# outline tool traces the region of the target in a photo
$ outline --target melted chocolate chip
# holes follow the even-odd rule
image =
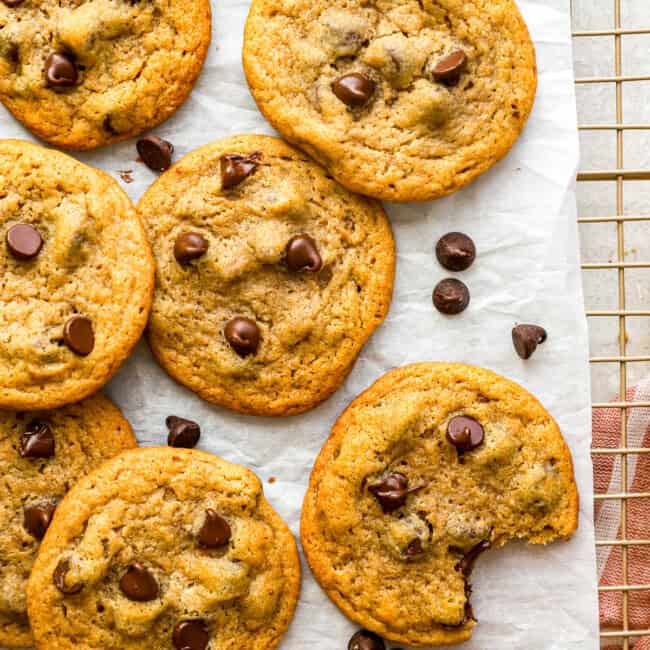
[[[56,87],[68,87],[76,85],[78,78],[78,70],[75,62],[67,53],[52,53],[45,62],[45,71],[46,81],[49,86]]]
[[[238,154],[227,154],[221,157],[220,163],[221,169],[222,188],[227,189],[238,185],[250,175],[255,172],[263,155],[259,152],[255,152],[245,156]]]
[[[76,354],[80,356],[86,356],[92,352],[95,342],[93,329],[91,320],[85,317],[78,315],[74,315],[69,318],[64,327],[64,341],[68,348]]]
[[[422,542],[419,538],[416,538],[409,543],[406,548],[405,553],[407,557],[415,557],[423,553],[423,549]]]
[[[380,481],[368,487],[369,491],[373,494],[379,503],[384,513],[390,513],[404,505],[408,495],[421,489],[425,486],[423,484],[414,488],[408,488],[408,480],[406,476],[398,472],[392,472],[385,477]]]
[[[512,331],[512,338],[513,344],[518,355],[523,359],[529,359],[536,350],[538,345],[546,341],[547,335],[545,329],[539,326],[531,324],[521,324],[514,327]]]
[[[164,171],[170,167],[172,159],[172,154],[174,150],[172,143],[152,134],[150,134],[138,140],[136,144],[136,148],[141,159],[149,168],[155,171]]]
[[[13,8],[18,6],[24,2],[24,0],[3,0],[4,4],[9,7]]]
[[[468,552],[464,554],[455,566],[455,570],[462,573],[465,583],[464,592],[465,590],[465,610],[463,619],[456,627],[460,627],[465,624],[468,620],[476,620],[470,600],[472,593],[472,587],[470,579],[476,560],[480,554],[490,548],[490,542],[487,540],[483,540]]]
[[[366,630],[358,630],[351,638],[348,644],[348,650],[385,650],[386,646],[382,638],[373,632]]]
[[[198,534],[199,544],[206,548],[217,548],[223,546],[228,543],[231,537],[231,528],[227,521],[212,509],[207,509],[204,522]]]
[[[195,620],[183,621],[176,625],[173,631],[172,641],[176,650],[205,650],[209,642],[209,632],[205,621],[199,619]]]
[[[183,448],[192,448],[198,443],[200,436],[200,428],[197,422],[171,415],[166,418],[166,425],[169,429],[168,440],[168,445],[172,447]]]
[[[237,316],[230,320],[226,325],[224,331],[225,338],[236,353],[241,357],[245,357],[256,352],[260,342],[260,332],[258,326],[253,320],[241,316]]]
[[[436,255],[439,262],[446,269],[457,272],[466,270],[471,266],[475,259],[476,255],[476,251],[474,243],[471,238],[464,234],[459,232],[450,232],[443,236],[438,242],[436,246]]]
[[[456,416],[449,421],[446,436],[449,442],[457,448],[459,452],[467,452],[475,449],[483,443],[484,437],[484,430],[480,423],[471,417],[463,416]]]
[[[375,82],[366,76],[360,73],[350,73],[337,78],[331,85],[332,91],[337,98],[347,105],[353,107],[361,107],[368,103],[375,90]]]
[[[322,261],[315,242],[313,238],[306,234],[302,234],[294,236],[290,239],[286,247],[286,260],[289,270],[296,272],[318,272],[322,266]]]
[[[48,424],[37,420],[33,420],[21,437],[20,444],[20,455],[24,458],[50,458],[54,456],[55,452],[55,440],[52,432]]]
[[[442,313],[448,315],[455,315],[460,313],[466,309],[470,301],[469,291],[466,285],[461,281],[454,278],[448,278],[439,282],[434,289],[433,294],[433,302],[435,307]]]
[[[459,81],[462,73],[467,63],[467,57],[465,52],[461,49],[459,49],[440,60],[434,68],[432,72],[435,79],[448,85],[456,85]]]
[[[122,592],[132,601],[144,602],[153,600],[158,596],[159,588],[157,581],[150,571],[140,564],[136,562],[131,565],[121,579],[119,585]]]
[[[79,593],[83,589],[84,585],[83,583],[76,583],[69,585],[66,581],[66,577],[70,569],[70,559],[61,559],[58,563],[53,574],[53,581],[58,590],[67,595],[71,595]]]
[[[194,232],[185,232],[178,235],[175,241],[174,248],[174,255],[177,261],[181,264],[187,264],[191,261],[201,257],[208,251],[208,241],[200,233]]]
[[[43,240],[38,230],[33,225],[21,223],[14,225],[7,230],[6,237],[6,243],[9,251],[14,258],[21,260],[30,260],[36,257],[39,253],[43,245]]]
[[[23,524],[26,531],[32,535],[35,539],[40,540],[43,538],[50,524],[56,508],[55,504],[50,503],[36,506],[26,507],[23,512]]]

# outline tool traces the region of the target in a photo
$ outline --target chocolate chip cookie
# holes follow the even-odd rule
[[[538,545],[572,536],[578,524],[578,498],[570,453],[555,421],[532,395],[516,384],[489,371],[461,364],[419,363],[389,372],[355,400],[341,416],[316,461],[302,511],[302,545],[313,573],[328,595],[350,619],[390,640],[416,646],[459,643],[470,638],[475,621],[470,602],[472,566],[482,552],[517,538]]]
[[[131,428],[118,409],[106,398],[98,394],[79,403],[58,410],[33,413],[0,411],[0,646],[24,647],[33,645],[27,614],[25,588],[39,545],[50,523],[58,503],[70,487],[80,478],[109,458],[137,445]]]
[[[153,289],[153,261],[146,235],[129,198],[112,178],[61,153],[20,141],[0,140],[0,336],[0,408],[24,410],[49,409],[79,400],[93,393],[107,381],[126,358],[139,338],[146,323]]]
[[[253,0],[246,26],[243,59],[247,79],[260,110],[275,128],[325,166],[339,182],[352,190],[381,199],[403,201],[434,199],[450,193],[475,179],[506,154],[522,131],[532,107],[536,88],[535,51],[515,0],[466,0],[462,2],[437,2],[433,0],[387,0],[378,4],[349,0],[298,2],[294,0]]]
[[[365,341],[384,319],[391,298],[395,259],[393,236],[384,211],[377,202],[349,193],[302,153],[271,136],[243,135],[221,140],[193,152],[162,175],[143,197],[137,207],[148,231],[156,262],[156,288],[148,332],[152,350],[168,373],[207,400],[248,414],[285,415],[305,411],[328,397],[343,381]]]
[[[153,447],[124,453],[78,483],[58,506],[57,514],[43,542],[28,585],[28,609],[39,650],[143,650],[241,648],[274,649],[293,617],[299,589],[300,567],[295,541],[286,525],[264,499],[261,483],[252,472],[202,451],[164,447]]]
[[[133,137],[167,119],[187,98],[203,64],[209,43],[211,23],[209,0],[62,0],[58,2],[33,0],[6,0],[0,3],[0,99],[14,116],[38,136],[55,145],[77,149],[87,149]]]

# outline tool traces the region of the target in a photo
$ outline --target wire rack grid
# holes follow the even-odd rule
[[[631,500],[650,499],[650,493],[633,491],[629,471],[633,458],[650,453],[650,448],[629,445],[629,422],[633,409],[650,408],[650,402],[629,402],[628,388],[650,372],[650,217],[646,211],[650,177],[650,118],[642,98],[650,98],[650,67],[641,54],[650,50],[650,17],[647,0],[572,0],[571,5],[582,162],[578,178],[578,206],[586,312],[589,321],[593,408],[613,410],[620,425],[620,438],[614,448],[593,448],[594,458],[608,456],[618,459],[620,480],[613,490],[593,495],[596,502],[617,504],[621,530],[618,539],[596,539],[597,548],[620,548],[621,570],[617,584],[601,586],[599,591],[620,593],[620,627],[601,629],[601,643],[629,650],[640,637],[650,635],[650,625],[640,626],[630,618],[631,599],[650,590],[650,584],[636,584],[630,578],[630,556],[641,548],[650,548],[650,539],[636,539],[627,532],[633,528]]]

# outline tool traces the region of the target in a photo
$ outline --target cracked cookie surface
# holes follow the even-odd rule
[[[300,568],[295,541],[286,525],[265,500],[260,481],[252,472],[207,453],[194,450],[155,447],[125,452],[79,482],[59,506],[57,514],[43,542],[28,587],[28,609],[38,648],[50,650],[125,650],[182,648],[193,631],[198,642],[187,647],[215,650],[237,648],[274,649],[293,616],[299,590]]]
[[[25,588],[43,534],[58,502],[78,479],[121,451],[137,446],[130,425],[109,399],[97,394],[79,403],[53,411],[32,413],[0,411],[0,646],[21,647],[33,646],[33,641],[28,621]],[[36,429],[34,422],[47,427],[53,442],[43,447],[44,434],[34,433],[41,436],[41,457],[33,455],[34,443],[26,454],[22,440],[26,431]]]
[[[164,369],[203,398],[241,412],[269,415],[286,415],[305,411],[328,397],[344,380],[365,341],[384,319],[391,299],[395,259],[391,228],[383,209],[377,202],[349,193],[302,153],[273,137],[246,135],[221,140],[191,153],[162,175],[143,197],[137,207],[149,234],[156,262],[156,286],[148,333],[150,345]]]
[[[208,0],[64,0],[58,1],[25,0],[0,3],[0,99],[13,114],[38,136],[55,145],[77,149],[89,149],[135,136],[167,119],[187,98],[203,64],[210,39],[210,5]]]
[[[469,576],[475,558],[489,546],[500,547],[513,538],[539,544],[570,537],[578,525],[578,498],[570,453],[556,423],[537,400],[518,385],[487,370],[461,364],[421,363],[390,371],[353,402],[337,421],[315,464],[302,512],[301,537],[306,557],[320,586],[349,618],[393,641],[416,646],[458,643],[468,639],[475,623],[469,601]]]
[[[0,408],[32,410],[53,408],[82,399],[100,388],[120,366],[138,340],[146,323],[153,287],[153,262],[146,235],[129,198],[112,178],[61,153],[20,141],[0,140],[0,386]]]
[[[337,0],[328,3],[303,0],[253,0],[246,26],[243,59],[249,87],[261,111],[279,132],[309,153],[349,189],[381,199],[403,201],[434,199],[454,191],[474,180],[508,152],[522,130],[532,108],[536,87],[535,52],[526,27],[514,0]]]

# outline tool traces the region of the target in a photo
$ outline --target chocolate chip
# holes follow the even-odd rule
[[[55,440],[49,425],[37,420],[33,420],[21,437],[20,446],[20,455],[24,458],[50,458],[54,456],[55,452]]]
[[[169,429],[168,440],[168,445],[172,447],[183,448],[192,448],[197,444],[200,437],[200,428],[197,422],[171,415],[166,418],[166,425]]]
[[[49,503],[41,505],[28,507],[24,509],[23,516],[23,524],[26,531],[32,535],[35,539],[40,540],[43,538],[49,526],[57,505]]]
[[[531,324],[521,324],[514,327],[512,331],[512,339],[516,352],[522,359],[526,359],[530,358],[537,348],[538,345],[546,341],[547,335],[545,329],[539,326]]]
[[[206,623],[200,619],[197,620],[183,621],[177,624],[174,629],[172,638],[174,646],[177,650],[205,650],[209,642],[209,633]]]
[[[353,107],[361,107],[368,103],[375,90],[375,82],[366,76],[360,73],[350,73],[337,78],[331,85],[332,91],[337,98],[347,105]]]
[[[461,74],[465,67],[467,62],[467,54],[460,48],[439,61],[432,71],[433,76],[436,80],[444,83],[448,85],[456,85],[460,79]]]
[[[261,152],[254,152],[247,156],[243,156],[239,154],[227,154],[221,157],[220,163],[221,169],[222,188],[227,189],[238,185],[256,170],[262,157]]]
[[[213,509],[207,509],[205,520],[198,534],[199,544],[206,548],[217,548],[223,546],[228,543],[231,537],[231,528],[227,521],[223,518]]]
[[[83,589],[84,585],[83,583],[73,583],[72,585],[68,585],[66,581],[66,577],[70,569],[70,559],[61,559],[58,563],[53,574],[53,581],[55,585],[63,594],[70,595],[77,594]]]
[[[43,244],[43,240],[38,230],[33,225],[22,223],[14,225],[7,230],[6,237],[6,243],[9,251],[15,259],[24,260],[30,260],[36,257],[41,250]]]
[[[414,488],[408,488],[408,480],[406,476],[398,472],[392,472],[380,481],[368,487],[369,491],[373,494],[379,503],[384,513],[390,513],[404,505],[408,495],[421,489],[425,486],[423,484]]]
[[[194,232],[185,232],[178,235],[175,241],[174,248],[174,255],[177,261],[181,264],[186,264],[195,259],[202,257],[208,251],[208,242],[200,233]]]
[[[64,327],[64,341],[68,348],[78,355],[83,356],[87,356],[93,350],[95,341],[91,319],[78,315],[74,315],[69,318]]]
[[[143,162],[151,169],[155,171],[163,171],[169,168],[171,164],[174,147],[169,141],[164,140],[157,136],[151,134],[141,138],[137,141],[136,146],[139,155]]]
[[[62,53],[52,53],[45,62],[45,71],[46,81],[49,86],[58,87],[67,87],[74,86],[78,80],[78,70],[74,61],[68,54]]]
[[[322,260],[316,246],[316,243],[312,237],[306,234],[301,234],[295,236],[290,239],[286,247],[286,260],[289,270],[296,272],[318,272],[322,266]]]
[[[158,584],[152,573],[141,564],[136,562],[131,565],[121,579],[119,585],[122,592],[132,601],[144,602],[153,600],[158,596],[159,590]]]
[[[448,278],[439,282],[434,289],[433,294],[433,302],[435,307],[442,313],[448,315],[455,315],[460,313],[466,309],[470,301],[469,291],[466,285],[461,281],[454,278]]]
[[[237,316],[230,320],[226,325],[224,331],[225,338],[237,354],[242,357],[245,357],[256,352],[258,348],[260,340],[260,334],[258,326],[253,320],[241,316]]]
[[[453,445],[461,452],[467,452],[475,449],[482,444],[484,437],[484,430],[481,424],[473,418],[465,416],[456,416],[449,421],[447,429],[446,436],[449,442]]]
[[[456,570],[461,572],[465,578],[469,578],[472,572],[477,558],[484,552],[489,549],[491,545],[488,540],[483,540],[475,546],[469,551],[463,555],[462,559],[456,564],[455,569]]]
[[[423,550],[422,542],[418,537],[409,543],[406,548],[405,553],[407,557],[414,557],[418,555],[422,554]]]
[[[350,640],[348,646],[348,650],[385,650],[386,646],[382,638],[373,632],[363,629],[365,630],[360,630],[353,635]]]
[[[471,238],[464,234],[459,232],[450,232],[440,238],[436,246],[436,255],[439,262],[446,269],[457,272],[466,270],[471,266],[475,259],[476,255],[476,251],[474,243]]]
[[[4,4],[9,7],[12,8],[16,7],[23,3],[24,0],[3,0]]]

